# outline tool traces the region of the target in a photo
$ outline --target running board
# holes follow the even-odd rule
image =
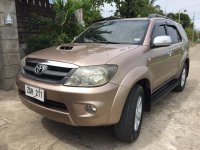
[[[159,89],[157,91],[153,92],[152,97],[151,96],[152,102],[153,104],[157,102],[170,92],[179,84],[179,80],[173,80],[169,82],[165,85]]]

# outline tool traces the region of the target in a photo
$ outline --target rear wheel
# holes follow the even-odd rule
[[[119,123],[114,126],[114,131],[117,138],[123,141],[130,142],[134,142],[132,141],[136,140],[139,135],[141,127],[142,120],[143,114],[143,108],[144,96],[144,92],[143,87],[139,85],[135,85],[129,94],[129,95],[125,104],[120,121],[119,122]]]
[[[179,83],[175,89],[174,90],[178,92],[180,92],[184,90],[186,84],[187,76],[187,68],[186,63],[183,68],[182,72],[179,78]]]

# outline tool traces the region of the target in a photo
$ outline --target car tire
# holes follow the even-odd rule
[[[182,92],[184,89],[186,84],[187,78],[187,72],[188,72],[186,64],[185,64],[182,70],[181,74],[179,78],[179,84],[175,87],[174,91],[178,92]]]
[[[125,104],[123,110],[120,120],[114,127],[114,132],[116,137],[120,140],[127,142],[132,142],[136,140],[140,133],[141,126],[142,122],[143,112],[144,94],[144,92],[143,87],[139,85],[135,85],[129,94]]]

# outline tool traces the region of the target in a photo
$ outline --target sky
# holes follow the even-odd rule
[[[182,11],[186,10],[192,20],[195,12],[195,28],[199,30],[200,30],[200,0],[157,0],[155,4],[158,5],[156,4],[160,5],[162,10],[167,13],[171,12],[176,13],[180,11],[180,12],[184,12]],[[116,9],[115,6],[112,6],[108,4],[104,4],[106,5],[101,9],[103,9],[102,12],[103,17],[108,17],[113,15]]]

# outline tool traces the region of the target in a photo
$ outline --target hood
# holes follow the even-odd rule
[[[79,66],[83,66],[96,65],[105,64],[116,57],[122,54],[134,49],[138,47],[138,45],[111,44],[107,44],[87,43],[79,43],[81,44],[75,43],[69,43],[71,44],[62,45],[68,49],[64,50],[66,49],[60,49],[56,47],[54,47],[38,51],[27,56],[30,58],[33,58],[51,60],[63,62],[68,63],[75,64]]]

